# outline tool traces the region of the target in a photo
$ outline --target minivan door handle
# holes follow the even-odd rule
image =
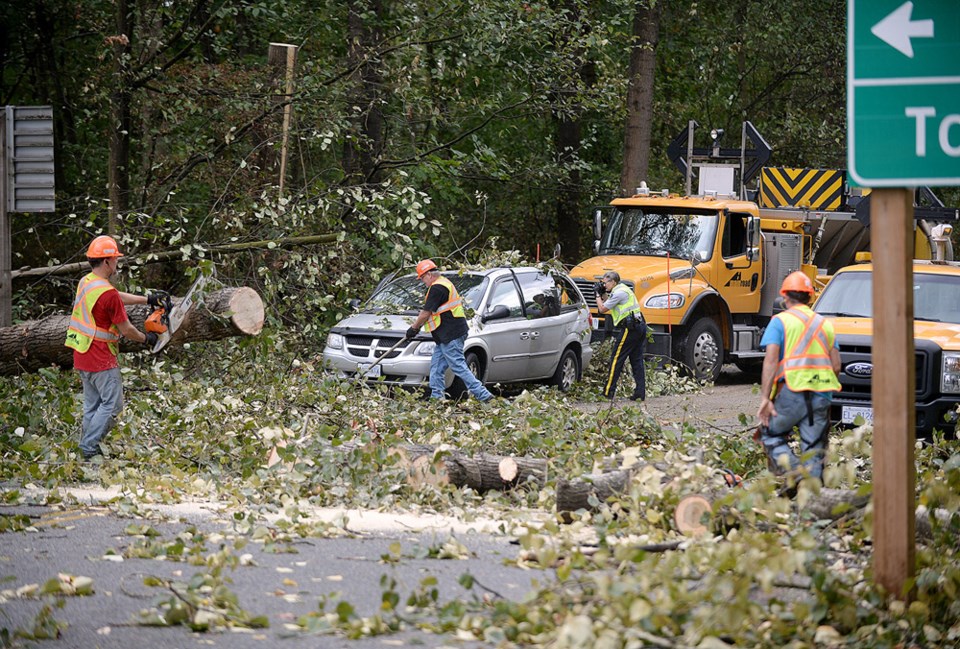
[[[535,339],[540,337],[540,332],[538,331],[534,331],[530,333],[530,336]]]
[[[520,339],[523,340],[529,340],[530,336],[529,332],[521,332],[520,335]]]

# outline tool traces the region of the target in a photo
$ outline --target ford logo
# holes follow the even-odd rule
[[[847,365],[844,369],[845,373],[851,376],[862,378],[870,377],[872,374],[873,367],[872,363],[864,362],[855,362]]]

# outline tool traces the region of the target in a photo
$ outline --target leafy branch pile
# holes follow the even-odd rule
[[[281,552],[298,538],[348,533],[343,526],[316,523],[309,512],[316,506],[344,506],[447,513],[503,520],[520,541],[519,564],[551,573],[521,601],[507,601],[466,574],[461,582],[479,590],[468,601],[444,593],[428,580],[407,596],[383,582],[384,608],[374,617],[362,617],[348,601],[325,601],[285,633],[338,633],[350,637],[424,628],[492,642],[558,646],[809,646],[816,642],[843,645],[953,647],[960,636],[958,601],[960,573],[956,541],[960,516],[931,517],[931,535],[919,544],[913,603],[887,598],[872,585],[871,511],[851,510],[832,521],[809,520],[799,505],[817,495],[802,489],[795,502],[779,496],[755,442],[740,434],[696,431],[691,425],[665,429],[632,403],[589,413],[577,402],[598,400],[599,386],[591,376],[572,396],[534,385],[493,408],[471,401],[436,404],[409,393],[334,378],[321,371],[317,356],[297,356],[280,337],[267,335],[255,340],[202,345],[163,357],[134,357],[125,369],[126,408],[108,443],[111,457],[99,465],[81,464],[76,443],[81,390],[75,373],[50,370],[0,381],[0,445],[4,503],[63,499],[63,487],[90,481],[121,487],[123,495],[111,505],[121,514],[142,514],[145,505],[205,499],[219,501],[234,517],[234,537],[228,547],[190,528],[171,540],[158,538],[149,524],[131,523],[128,556],[186,560],[201,570],[183,583],[154,583],[165,592],[139,623],[183,624],[200,629],[224,625],[261,626],[264,620],[239,608],[225,572],[246,565],[238,552],[250,541]],[[545,487],[486,493],[435,485],[411,486],[393,448],[405,444],[447,445],[466,452],[547,458],[550,465]],[[614,455],[675,467],[697,460],[668,485],[641,472],[624,495],[563,526],[554,511],[556,478],[588,475]],[[930,510],[960,511],[960,457],[941,439],[917,449],[917,501]],[[869,492],[871,473],[869,428],[833,434],[825,486]],[[675,529],[671,512],[684,493],[713,493],[713,534],[686,540]],[[451,547],[393,549],[385,562],[460,556],[464,549]],[[723,467],[746,478],[743,487],[725,488],[715,470]],[[650,550],[652,544],[683,541],[668,552]],[[8,518],[3,526],[15,534],[24,522]],[[267,466],[272,451],[281,461]]]

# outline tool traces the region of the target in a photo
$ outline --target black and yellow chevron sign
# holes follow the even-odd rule
[[[761,172],[760,195],[760,206],[765,208],[786,207],[803,207],[822,210],[837,210],[842,206],[844,194],[845,175],[842,170],[832,170],[776,167],[764,167]]]

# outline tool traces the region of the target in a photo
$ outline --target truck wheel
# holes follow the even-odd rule
[[[575,351],[568,347],[563,353],[554,374],[549,383],[557,387],[560,392],[566,392],[570,390],[579,377],[580,369],[580,361]]]
[[[464,356],[467,368],[483,383],[483,367],[479,357],[474,351],[468,351]],[[467,398],[469,392],[463,381],[458,377],[454,376],[453,382],[447,391],[453,399]]]
[[[679,356],[697,380],[714,381],[719,377],[723,362],[723,346],[721,333],[717,324],[709,318],[703,318],[694,323],[682,343]]]

